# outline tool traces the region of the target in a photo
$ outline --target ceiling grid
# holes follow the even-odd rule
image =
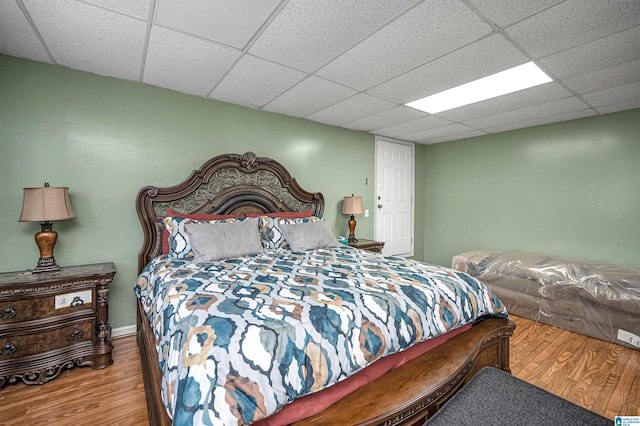
[[[190,94],[307,119],[341,127],[426,144],[442,142],[640,107],[640,2],[635,0],[537,0],[349,0],[337,3],[320,0],[192,0],[188,3],[172,0],[7,0],[0,2],[0,53],[113,77],[141,82]],[[550,83],[432,115],[406,107],[406,103],[530,61],[534,61],[554,80]]]

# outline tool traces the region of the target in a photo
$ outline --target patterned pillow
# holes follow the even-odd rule
[[[204,221],[213,220],[217,220],[233,218],[239,218],[244,216],[236,215],[222,215],[216,214],[186,213],[182,213],[176,212],[169,208],[167,210],[166,216],[185,218],[187,218]],[[169,232],[165,226],[162,238],[162,254],[166,254],[169,253]]]
[[[205,221],[188,218],[176,217],[168,216],[162,220],[169,234],[168,242],[170,255],[178,259],[188,259],[194,257],[194,253],[189,240],[185,225],[199,223],[229,223],[247,220],[247,218],[232,218],[217,220],[209,220]]]
[[[289,248],[289,245],[284,238],[282,230],[279,226],[281,224],[292,224],[312,222],[323,220],[317,216],[313,216],[305,218],[278,218],[267,216],[259,216],[259,227],[262,244],[265,249],[276,249]]]

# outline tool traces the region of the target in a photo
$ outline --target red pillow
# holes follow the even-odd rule
[[[180,213],[176,212],[171,209],[167,209],[167,213],[166,216],[183,218],[187,218],[195,220],[201,220],[205,221],[212,220],[218,220],[234,218],[240,218],[244,216],[240,215],[228,215],[210,214],[194,213],[190,214],[184,213]],[[165,227],[163,232],[162,241],[162,254],[167,254],[169,251],[169,245],[168,241],[169,237],[169,232]]]
[[[307,218],[312,216],[312,210],[300,212],[276,212],[270,213],[250,214],[252,213],[246,214],[246,217],[255,218],[255,217],[266,216],[277,218]]]

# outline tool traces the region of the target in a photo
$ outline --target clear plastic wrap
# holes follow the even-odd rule
[[[589,336],[640,350],[640,268],[625,267],[609,263],[577,260],[512,250],[508,251],[479,250],[458,254],[452,258],[452,267],[479,279],[500,298],[510,313]]]

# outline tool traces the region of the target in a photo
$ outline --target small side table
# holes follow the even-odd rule
[[[108,321],[109,286],[116,272],[113,262],[63,267],[59,271],[34,274],[27,272],[0,273],[0,388],[5,384],[21,380],[27,384],[42,384],[58,376],[61,371],[76,366],[89,366],[96,370],[112,365],[111,328]]]
[[[357,242],[349,242],[348,245],[355,248],[366,250],[376,253],[381,253],[385,243],[377,241],[359,238]]]

